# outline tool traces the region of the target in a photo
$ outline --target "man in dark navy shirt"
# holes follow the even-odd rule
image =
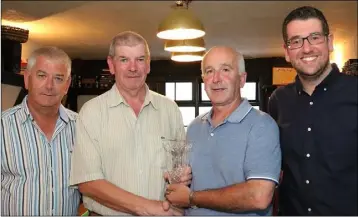
[[[294,10],[288,15],[284,21],[282,30],[283,34],[286,60],[291,63],[297,72],[296,80],[292,84],[276,89],[269,99],[269,112],[279,125],[281,146],[283,159],[282,163],[283,177],[280,187],[280,211],[282,215],[357,215],[357,118],[358,98],[357,94],[358,82],[357,77],[342,74],[337,67],[332,67],[329,61],[329,55],[333,48],[333,36],[329,31],[329,27],[323,13],[314,7],[302,7]]]

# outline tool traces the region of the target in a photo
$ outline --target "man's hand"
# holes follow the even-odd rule
[[[192,175],[191,168],[190,166],[186,166],[183,171],[183,173],[181,177],[180,176],[180,180],[179,184],[190,185],[192,180]],[[166,172],[164,174],[164,178],[169,184],[169,174],[170,173]]]
[[[144,210],[137,212],[138,215],[147,216],[181,216],[184,214],[183,211],[177,208],[171,206],[168,201],[160,201],[150,200],[146,206],[145,210]]]
[[[189,187],[186,186],[181,184],[171,184],[167,186],[167,187],[165,195],[166,199],[174,206],[181,207],[185,208],[190,206],[189,197],[190,191]]]

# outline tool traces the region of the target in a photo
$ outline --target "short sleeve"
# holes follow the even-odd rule
[[[277,125],[275,121],[267,114],[262,112],[262,118],[259,122],[253,126],[250,132],[244,165],[244,174],[246,180],[255,179],[264,179],[273,181],[278,184],[281,166],[281,152],[279,140],[279,130]]]

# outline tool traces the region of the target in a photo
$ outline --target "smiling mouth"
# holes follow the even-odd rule
[[[312,56],[308,57],[303,57],[300,59],[304,62],[311,62],[317,59],[319,57],[317,56]]]

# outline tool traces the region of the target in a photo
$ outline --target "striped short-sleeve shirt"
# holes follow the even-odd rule
[[[185,134],[181,112],[175,102],[159,94],[149,90],[147,86],[146,96],[141,111],[137,117],[132,109],[120,94],[115,84],[111,90],[85,103],[79,114],[79,118],[76,125],[76,143],[72,158],[71,184],[75,185],[93,180],[104,179],[119,187],[136,195],[155,200],[160,200],[164,199],[164,193],[165,183],[163,178],[163,174],[165,169],[165,152],[162,144],[161,137],[172,138],[184,138]],[[92,211],[104,215],[124,215],[127,213],[121,213],[100,204],[91,198],[84,196],[83,199],[85,207]]]
[[[1,216],[14,215],[18,216],[27,215],[76,215],[80,199],[80,195],[77,189],[74,189],[69,186],[70,162],[70,158],[73,148],[75,132],[75,123],[77,114],[61,106],[59,110],[60,114],[51,141],[49,141],[34,120],[27,106],[27,96],[22,103],[3,112],[1,119]]]

